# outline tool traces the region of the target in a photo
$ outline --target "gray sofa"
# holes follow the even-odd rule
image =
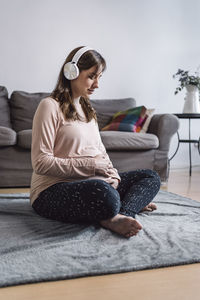
[[[31,144],[32,120],[37,107],[41,99],[49,95],[48,93],[29,93],[21,91],[14,91],[9,98],[6,87],[0,87],[0,187],[29,187],[32,173],[31,158]],[[179,124],[178,118],[173,115],[167,114],[157,114],[152,117],[147,133],[137,133],[113,131],[100,131],[101,137],[113,164],[120,172],[132,170],[139,168],[149,168],[157,171],[162,181],[167,181],[169,170],[169,162],[168,155],[171,137],[177,132]],[[135,106],[137,102],[132,98],[124,98],[126,99],[90,100],[97,113],[99,129],[106,125],[111,119],[113,114],[118,111],[124,110]]]

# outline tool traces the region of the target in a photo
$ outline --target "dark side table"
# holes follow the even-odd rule
[[[189,121],[189,128],[188,126],[189,134],[189,139],[180,139],[180,137],[178,132],[177,130],[178,141],[178,145],[176,150],[172,157],[171,156],[170,161],[176,154],[179,148],[180,143],[188,143],[189,145],[189,159],[190,165],[189,174],[191,177],[192,169],[191,152],[191,144],[193,143],[197,143],[198,145],[198,150],[200,155],[200,137],[199,140],[191,139],[191,119],[200,119],[200,113],[187,113],[175,114],[177,113],[173,114],[178,117],[180,119],[188,119]]]

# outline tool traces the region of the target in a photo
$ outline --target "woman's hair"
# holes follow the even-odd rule
[[[66,120],[82,120],[77,112],[74,104],[72,98],[72,93],[70,80],[66,79],[63,72],[64,66],[67,62],[70,62],[77,51],[83,47],[83,46],[76,48],[70,52],[65,61],[60,71],[56,86],[50,95],[54,99],[59,102],[60,107]],[[106,68],[106,64],[105,60],[97,51],[93,50],[89,50],[82,55],[79,60],[77,64],[79,71],[90,69],[91,67],[96,66],[96,74],[101,66],[103,72]],[[80,103],[84,112],[86,116],[87,122],[91,121],[93,118],[97,121],[96,113],[92,107],[90,103],[89,98],[81,97],[80,99]]]

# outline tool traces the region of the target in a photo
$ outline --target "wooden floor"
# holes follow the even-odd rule
[[[73,300],[120,300],[124,299],[129,300],[139,299],[150,300],[200,300],[199,292],[200,264],[191,264],[188,265],[173,267],[117,274],[98,276],[87,277],[69,280],[24,285],[0,289],[0,300],[30,300],[34,299],[41,300],[62,300],[66,299]],[[190,178],[188,173],[188,169],[178,170],[171,170],[168,183],[161,188],[164,190],[175,193],[200,201],[200,166],[193,169],[192,177]],[[0,193],[24,192],[28,192],[30,189],[0,189]]]

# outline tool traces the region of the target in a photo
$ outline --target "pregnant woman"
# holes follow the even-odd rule
[[[98,127],[96,114],[90,102],[89,98],[99,86],[99,80],[106,67],[105,59],[95,50],[86,46],[73,49],[67,57],[61,69],[55,88],[49,97],[42,99],[36,111],[33,122],[31,155],[33,169],[30,198],[32,206],[36,213],[43,217],[67,223],[83,223],[97,224],[127,238],[135,235],[142,229],[142,225],[134,218],[136,214],[145,210],[151,211],[156,209],[156,205],[151,202],[159,190],[160,186],[160,179],[156,172],[149,170],[138,170],[120,173],[114,168],[101,139]]]

